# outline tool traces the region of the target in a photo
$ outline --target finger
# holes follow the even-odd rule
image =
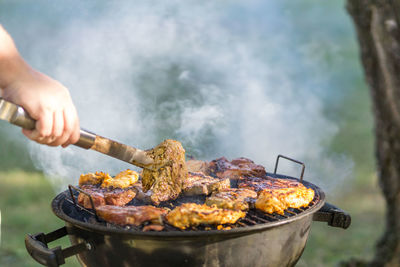
[[[37,129],[36,128],[32,130],[22,129],[22,133],[28,138],[34,141],[37,141],[38,140],[40,135]],[[43,140],[43,138],[40,139]]]
[[[32,130],[22,129],[22,133],[28,138],[41,144],[46,144],[50,142],[50,138],[49,137],[45,138],[42,138],[38,139],[39,134],[37,130]]]
[[[63,123],[62,135],[57,138],[47,145],[52,146],[57,146],[65,144],[70,138],[71,133],[72,131],[72,127],[69,125],[72,124],[71,120],[68,119],[65,115],[65,111],[61,111],[63,112],[60,112]]]
[[[63,111],[55,111],[53,115],[53,127],[51,136],[55,139],[61,138],[64,133],[64,120]]]
[[[32,137],[34,130],[32,130],[22,129],[22,132],[27,138],[32,139]]]
[[[80,135],[79,120],[75,109],[73,106],[73,108],[66,110],[65,109],[64,116],[66,124],[65,123],[66,129],[70,134],[68,140],[62,145],[65,149],[69,144],[73,144],[77,142],[79,139]]]
[[[36,128],[34,131],[33,135],[35,134],[35,130],[37,130],[38,136],[34,136],[33,140],[38,141],[43,141],[43,140],[51,135],[53,128],[53,116],[54,118],[53,112],[45,111],[43,112],[42,112],[39,118],[36,123]]]

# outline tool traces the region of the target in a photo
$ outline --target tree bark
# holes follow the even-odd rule
[[[368,265],[375,266],[400,266],[400,27],[400,0],[347,0],[347,9],[353,19],[357,33],[365,77],[369,86],[372,99],[375,125],[375,150],[377,162],[377,170],[379,182],[386,202],[386,231],[376,245],[376,250],[374,258]]]

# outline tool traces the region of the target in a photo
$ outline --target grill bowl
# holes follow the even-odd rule
[[[77,208],[71,200],[69,192],[65,191],[56,196],[52,202],[52,209],[56,216],[65,221],[66,226],[46,235],[42,233],[27,236],[26,241],[27,250],[38,262],[50,266],[57,266],[63,263],[66,257],[76,255],[82,266],[293,266],[299,259],[304,249],[310,230],[313,218],[330,222],[334,214],[329,212],[321,213],[321,209],[325,203],[325,194],[319,187],[306,181],[287,176],[275,175],[280,178],[297,180],[315,191],[315,197],[312,203],[305,209],[286,217],[276,217],[267,222],[258,222],[254,225],[235,225],[229,230],[214,230],[194,229],[182,230],[176,229],[157,232],[145,232],[135,228],[127,228],[96,222],[87,214],[83,216],[76,216]],[[69,236],[72,246],[66,249],[57,248],[53,249],[47,249],[47,243],[66,235]],[[336,208],[335,212],[342,210]]]

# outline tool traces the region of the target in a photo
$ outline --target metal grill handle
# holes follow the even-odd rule
[[[53,267],[57,267],[65,263],[65,258],[67,258],[80,253],[84,251],[93,249],[93,246],[89,243],[80,243],[67,248],[63,250],[60,245],[52,249],[48,248],[48,243],[56,240],[68,235],[68,231],[65,226],[48,234],[40,233],[32,235],[28,234],[25,239],[26,248],[30,255],[40,264]]]
[[[97,214],[93,200],[90,194],[81,189],[76,187],[72,185],[69,185],[68,188],[73,202],[76,208],[78,208],[78,207],[82,210],[84,210],[92,215],[94,215],[96,220],[99,222],[101,221],[97,215]],[[90,202],[91,206],[92,206],[93,212],[92,212],[78,204],[74,196],[72,189],[84,194],[89,197]]]
[[[275,165],[274,174],[277,174],[277,170],[280,157],[281,158],[283,158],[296,163],[302,165],[302,169],[301,172],[299,180],[300,179],[302,182],[305,170],[305,165],[304,163],[294,159],[288,157],[283,155],[278,155],[276,161]]]

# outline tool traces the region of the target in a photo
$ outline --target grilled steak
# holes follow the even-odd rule
[[[258,192],[265,189],[273,189],[288,188],[293,187],[291,188],[301,187],[304,185],[295,180],[289,179],[285,179],[273,178],[268,176],[264,178],[256,177],[240,177],[238,181],[238,188],[245,188],[253,190],[257,192]]]
[[[161,165],[166,162],[170,162],[170,164],[155,171],[148,169],[144,169],[142,175],[142,179],[143,191],[146,192],[150,190],[154,191],[151,197],[152,202],[157,205],[162,201],[166,201],[172,199],[176,199],[182,191],[182,185],[187,176],[187,169],[185,159],[185,151],[180,142],[172,140],[166,140],[149,152],[149,156],[153,158],[155,165]]]
[[[169,212],[165,209],[152,206],[127,206],[121,207],[117,206],[105,205],[106,206],[101,206],[96,209],[97,214],[103,219],[108,222],[113,223],[124,226],[125,225],[134,225],[139,226],[145,222],[149,222],[153,224],[161,225],[163,221],[163,217]]]
[[[105,200],[104,193],[105,190],[95,186],[88,185],[84,185],[80,187],[83,191],[90,195],[93,201],[93,205],[96,207],[101,206],[106,204]],[[93,208],[90,202],[90,198],[85,194],[81,193],[78,196],[78,203],[82,206],[88,209],[89,209]]]
[[[222,178],[238,178],[242,176],[247,176],[262,177],[266,176],[266,172],[264,167],[256,164],[251,160],[243,157],[229,161],[225,157],[221,157],[221,158],[211,161],[208,165],[206,173],[210,175],[215,176]]]
[[[258,209],[271,214],[275,212],[279,214],[283,215],[285,210],[289,208],[298,208],[307,206],[314,198],[314,190],[307,188],[303,185],[295,187],[281,188],[265,189],[259,192],[258,198],[255,203],[255,207]]]
[[[231,189],[226,189],[222,191],[213,193],[211,196],[206,199],[206,204],[209,206],[215,205],[216,207],[224,209],[241,210],[245,211],[249,209],[249,200],[257,198],[257,193],[253,190],[242,188],[243,189],[233,188],[229,188]]]
[[[135,197],[137,192],[135,188],[131,188],[119,189],[121,188],[113,189],[107,189],[90,185],[84,185],[80,187],[83,191],[90,195],[93,201],[96,208],[102,205],[109,205],[124,206],[129,202]],[[78,203],[84,207],[89,209],[93,207],[90,202],[90,198],[86,194],[80,193],[78,197]]]
[[[176,227],[181,229],[185,229],[192,226],[197,226],[201,224],[210,225],[210,224],[214,225],[225,224],[232,223],[230,224],[236,223],[237,220],[245,217],[246,213],[241,211],[237,211],[225,209],[221,209],[214,206],[210,207],[206,205],[201,205],[193,203],[186,203],[177,207],[168,213],[166,217],[168,223]]]
[[[183,190],[186,195],[208,195],[214,192],[222,190],[230,187],[230,182],[229,178],[222,179],[218,178],[214,178],[210,176],[207,176],[200,172],[189,172],[188,177],[184,180],[183,185]]]

